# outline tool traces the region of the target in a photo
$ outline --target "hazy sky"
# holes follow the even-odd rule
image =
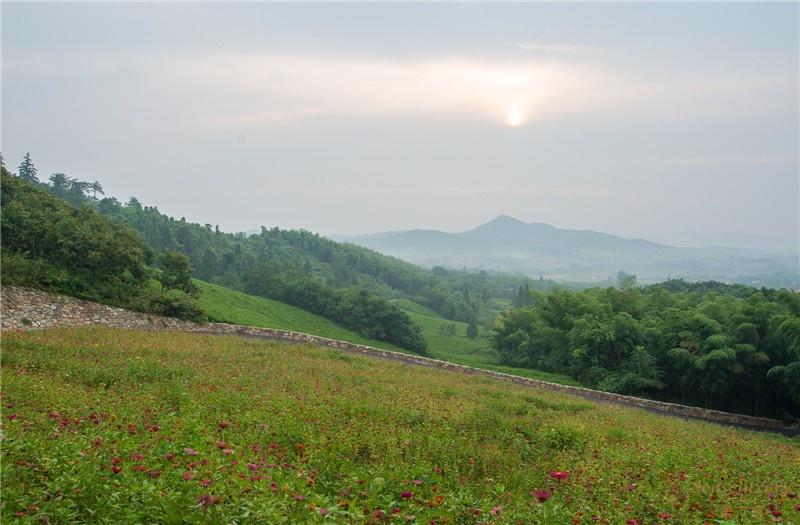
[[[416,228],[462,231],[501,214],[571,228],[585,228],[682,244],[725,243],[797,248],[800,217],[798,102],[798,4],[440,4],[436,5],[186,4],[18,4],[2,3],[2,152],[13,169],[28,150],[45,178],[55,171],[102,182],[108,193],[123,199],[133,195],[169,214],[233,231],[267,226],[302,227],[323,233],[357,233]]]

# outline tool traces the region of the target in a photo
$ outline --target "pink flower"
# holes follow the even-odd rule
[[[305,496],[301,494],[294,494],[293,497],[296,501],[301,501],[305,499]]]
[[[416,480],[413,480],[413,484],[417,486],[419,486],[423,484],[423,481],[418,479],[414,479]]]
[[[503,507],[501,506],[497,506],[495,507],[489,511],[490,515],[495,516],[499,515],[502,511]]]
[[[441,474],[443,472],[442,468],[437,465],[437,466],[434,467],[434,472],[437,474]]]
[[[329,514],[329,510],[328,509],[323,507],[318,509],[319,514],[323,517],[327,516]]]
[[[256,464],[252,463],[247,463],[246,465],[249,470],[253,471],[257,471],[259,468],[260,467]]]
[[[228,448],[224,448],[223,450],[222,448],[222,453],[226,455],[229,455],[233,453],[234,452],[233,449]]]
[[[542,489],[536,489],[529,494],[536,498],[538,502],[542,503],[546,501],[550,498],[552,494],[552,490]]]
[[[135,462],[139,462],[143,460],[144,458],[144,456],[140,454],[133,454],[131,457],[131,459]]]
[[[211,506],[214,502],[213,498],[210,494],[206,493],[205,493],[198,498],[198,506],[203,507],[207,507]]]
[[[549,474],[551,478],[558,480],[564,480],[568,478],[569,474],[568,472],[562,471],[551,471]]]
[[[200,481],[200,485],[206,488],[212,484],[212,480],[206,478]]]
[[[183,474],[183,480],[187,481],[191,480],[194,476],[194,474],[190,471],[185,471]]]
[[[408,499],[412,497],[413,495],[414,494],[410,491],[403,491],[401,494],[401,498],[406,499]]]
[[[194,456],[198,455],[198,452],[192,448],[187,447],[187,448],[184,449],[184,451],[187,455]]]

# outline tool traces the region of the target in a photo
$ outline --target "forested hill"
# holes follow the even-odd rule
[[[202,225],[171,217],[131,197],[125,204],[113,197],[97,198],[103,188],[97,183],[87,183],[56,174],[43,187],[75,205],[90,205],[105,215],[130,224],[156,252],[174,250],[187,256],[196,277],[223,286],[284,301],[320,313],[321,304],[308,305],[319,300],[306,297],[309,288],[320,284],[337,289],[365,289],[384,298],[407,298],[432,309],[448,319],[466,322],[481,320],[488,325],[498,311],[512,299],[517,288],[527,281],[531,288],[551,289],[556,283],[503,274],[490,274],[484,271],[457,271],[438,267],[429,270],[354,244],[336,242],[305,230],[287,230],[262,228],[259,234],[227,233],[210,224]],[[280,288],[279,283],[301,283],[289,290]],[[500,307],[493,299],[501,299]]]

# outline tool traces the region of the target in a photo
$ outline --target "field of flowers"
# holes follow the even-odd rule
[[[4,523],[438,523],[593,524],[800,523],[800,443],[796,440],[674,419],[474,377],[345,355],[336,351],[231,337],[84,328],[2,335],[2,517]]]

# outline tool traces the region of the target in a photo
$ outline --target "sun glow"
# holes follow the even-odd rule
[[[525,121],[525,117],[520,107],[512,104],[509,108],[506,118],[506,125],[509,127],[518,127],[522,125]]]

